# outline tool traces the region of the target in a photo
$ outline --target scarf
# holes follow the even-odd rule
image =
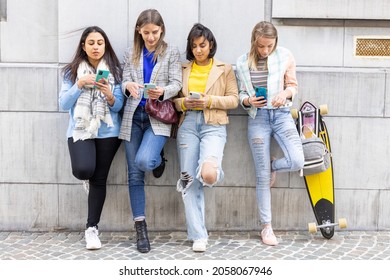
[[[109,128],[114,126],[107,102],[103,93],[93,86],[88,85],[82,88],[82,92],[77,100],[74,111],[75,129],[74,127],[73,137],[74,141],[96,138],[102,121],[106,123]],[[79,64],[77,72],[77,77],[76,81],[85,75],[94,74],[95,70],[85,61]],[[97,69],[105,70],[109,70],[103,58],[99,63]],[[110,72],[108,79],[112,92],[114,86],[114,78]]]

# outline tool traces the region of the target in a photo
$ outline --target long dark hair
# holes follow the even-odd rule
[[[77,74],[77,70],[81,62],[85,61],[85,62],[89,63],[87,54],[83,49],[86,39],[90,33],[96,32],[101,34],[105,41],[105,52],[102,58],[104,58],[107,64],[111,74],[114,76],[115,82],[117,84],[121,83],[122,79],[122,70],[121,65],[114,51],[106,34],[100,27],[96,26],[92,26],[85,29],[82,34],[79,42],[73,59],[70,63],[65,66],[62,73],[74,83],[76,82]]]
[[[209,41],[211,47],[212,47],[208,56],[208,58],[213,58],[217,50],[217,42],[211,30],[203,25],[199,23],[196,23],[191,29],[187,38],[186,56],[187,60],[191,61],[195,59],[192,49],[192,46],[194,39],[198,38],[203,36],[207,41]]]

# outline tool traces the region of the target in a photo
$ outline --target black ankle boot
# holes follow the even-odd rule
[[[146,253],[150,251],[150,245],[148,237],[147,228],[147,226],[145,220],[141,221],[136,221],[135,224],[135,228],[137,235],[137,250],[142,253]]]
[[[165,169],[165,162],[167,162],[167,161],[164,156],[164,150],[163,148],[160,154],[161,156],[161,164],[153,170],[153,174],[155,178],[160,178],[162,175]]]

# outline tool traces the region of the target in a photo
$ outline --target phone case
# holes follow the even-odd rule
[[[144,86],[145,91],[146,90],[156,88],[156,85],[152,83],[145,83]]]
[[[263,87],[256,87],[255,89],[256,93],[256,97],[258,97],[263,96],[265,100],[266,98],[267,100],[267,89]]]
[[[108,78],[110,72],[107,70],[97,70],[97,73],[95,81],[98,82],[103,78],[105,79],[109,79]]]
[[[196,92],[190,92],[190,98],[196,99],[200,99],[201,95],[200,93]]]

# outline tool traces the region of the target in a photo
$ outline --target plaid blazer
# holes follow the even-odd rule
[[[157,62],[153,69],[150,81],[152,81],[157,85],[164,88],[163,100],[169,99],[177,95],[182,86],[182,73],[179,49],[173,46],[168,45],[167,49],[162,55],[158,56]],[[140,57],[139,66],[135,67],[131,61],[132,51],[129,47],[125,54],[122,87],[122,92],[127,100],[126,104],[124,108],[124,113],[119,138],[127,141],[131,141],[131,132],[133,115],[141,99],[136,99],[132,97],[128,97],[125,93],[127,83],[131,82],[135,82],[139,84],[144,84],[143,69],[143,56]],[[153,131],[156,135],[161,135],[169,137],[171,132],[171,124],[165,124],[151,117],[150,120]]]

